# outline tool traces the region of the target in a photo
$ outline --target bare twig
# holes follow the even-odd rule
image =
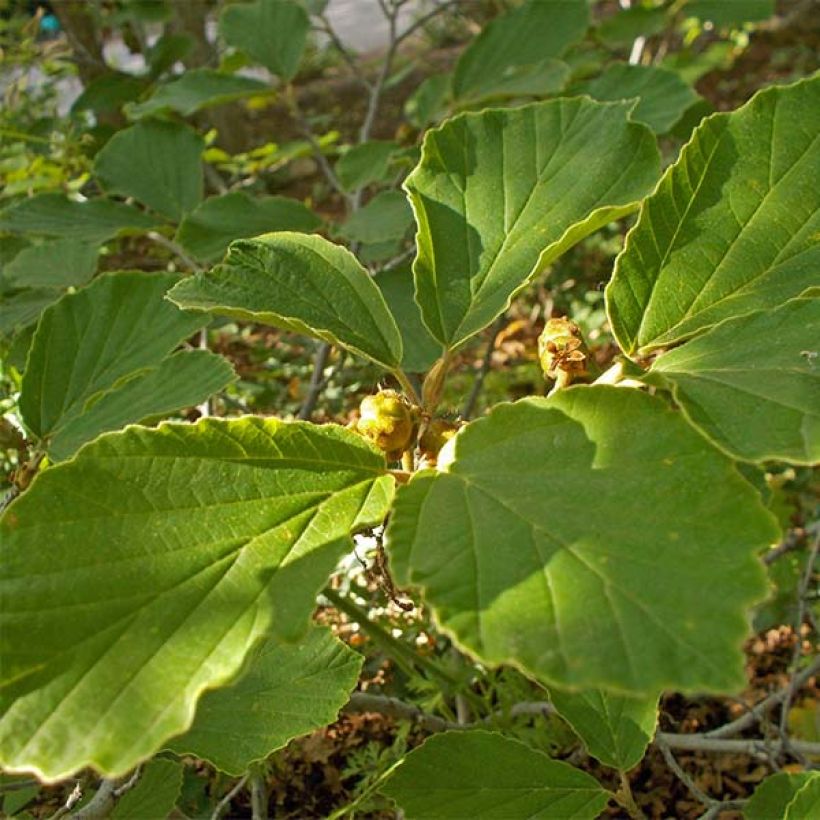
[[[354,55],[344,44],[325,13],[322,13],[317,16],[321,23],[319,30],[326,34],[331,42],[350,69],[356,79],[370,92],[373,86],[372,82],[365,77]]]
[[[505,315],[503,314],[496,319],[492,328],[488,345],[479,370],[476,376],[470,393],[466,401],[462,411],[461,416],[465,421],[469,420],[474,412],[475,406],[490,368],[492,359],[492,354],[498,337],[505,325]]]
[[[317,352],[307,396],[301,406],[298,415],[299,420],[309,420],[312,414],[325,383],[324,375],[324,371],[327,364],[331,349],[331,345],[327,342],[323,342]]]
[[[156,231],[149,231],[146,236],[152,241],[160,245],[174,254],[193,272],[200,272],[204,269],[190,256],[186,252],[180,245],[173,240]]]
[[[211,820],[218,820],[225,809],[227,809],[234,797],[242,790],[249,779],[250,776],[247,772],[220,801],[216,806],[211,816]]]
[[[343,708],[344,712],[352,713],[375,712],[399,719],[408,720],[416,723],[422,728],[431,732],[438,732],[447,730],[465,728],[461,724],[448,721],[439,717],[425,712],[415,705],[391,697],[360,692],[356,692],[351,695],[350,702]]]
[[[97,791],[89,803],[71,815],[72,820],[101,820],[108,817],[119,799],[125,794],[136,786],[141,776],[141,768],[137,767],[127,778],[110,779],[106,778],[101,781]]]
[[[785,747],[782,741],[766,741],[759,739],[728,739],[716,738],[703,734],[696,733],[690,734],[681,734],[658,732],[655,741],[665,743],[669,748],[692,751],[721,754],[744,754],[757,757],[767,758],[767,744],[773,751],[783,751]],[[810,757],[820,754],[820,743],[797,741],[790,741],[789,746],[799,753]]]
[[[791,530],[784,539],[778,546],[771,549],[763,555],[762,560],[766,565],[770,565],[784,555],[796,550],[800,547],[802,539],[802,531],[795,530]]]
[[[65,802],[55,813],[50,816],[49,820],[56,820],[69,814],[73,808],[82,797],[82,792],[80,783],[78,780]]]
[[[253,767],[250,774],[251,796],[251,804],[252,820],[267,820],[268,816],[268,794],[263,767],[259,765]]]
[[[17,496],[19,496],[21,491],[17,485],[13,484],[6,492],[0,500],[0,513],[4,512],[5,510]]]
[[[675,775],[686,787],[694,797],[708,808],[719,802],[705,793],[700,788],[678,763],[673,754],[669,745],[660,734],[655,737],[655,744],[659,749],[669,767]]]

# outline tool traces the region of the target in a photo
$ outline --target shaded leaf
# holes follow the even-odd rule
[[[820,77],[791,85],[766,89],[734,113],[713,115],[702,122],[674,165],[669,167],[655,192],[643,202],[638,223],[630,232],[606,292],[609,316],[621,349],[633,356],[680,341],[726,318],[782,303],[816,283],[820,249],[815,237],[820,229],[820,188],[813,183],[820,169]]]
[[[173,810],[182,788],[183,768],[180,762],[162,759],[155,759],[148,762],[143,769],[138,783],[133,789],[125,793],[116,803],[109,816],[115,820],[141,820],[166,818]]]
[[[72,105],[71,109],[72,113],[89,110],[99,113],[118,112],[124,104],[136,100],[146,88],[146,80],[123,73],[109,70],[108,72],[90,82]]]
[[[747,608],[766,594],[758,551],[778,538],[779,530],[752,487],[735,472],[733,464],[663,402],[629,387],[582,386],[563,390],[548,400],[535,398],[497,406],[489,415],[466,426],[439,457],[440,472],[422,471],[400,490],[387,534],[396,582],[420,586],[438,621],[465,648],[491,664],[512,662],[548,684],[560,687],[601,687],[645,695],[664,689],[732,692],[744,684],[742,643],[748,632]]]
[[[187,278],[174,287],[169,296],[177,305],[268,324],[307,334],[347,348],[391,370],[399,365],[402,357],[401,335],[380,292],[366,271],[349,251],[321,237],[281,231],[232,243],[224,263],[209,272]]]
[[[239,776],[254,762],[263,759],[296,737],[333,722],[355,688],[364,658],[333,636],[329,629],[314,627],[302,641],[296,644],[287,644],[269,637],[251,653],[246,669],[238,680],[225,688],[206,693],[199,702],[193,726],[186,734],[172,741],[167,747],[181,754],[192,754],[211,763],[222,771]]]
[[[175,239],[188,251],[199,260],[210,262],[222,257],[231,241],[276,231],[292,231],[309,232],[318,228],[322,223],[320,218],[304,204],[293,198],[276,196],[264,197],[253,197],[243,191],[235,191],[219,196],[208,198],[182,220]]]
[[[0,762],[8,768],[34,771],[52,781],[90,765],[112,777],[123,773],[189,727],[201,692],[228,683],[242,667],[244,657],[261,636],[272,633],[292,641],[306,633],[315,598],[342,554],[352,548],[350,534],[381,522],[389,507],[393,479],[386,475],[384,458],[360,437],[341,428],[247,417],[233,420],[206,418],[194,425],[165,423],[156,429],[131,427],[90,442],[71,460],[41,472],[27,491],[9,506],[0,522],[0,568],[3,718],[0,722]]]
[[[347,191],[354,191],[369,184],[383,180],[387,173],[391,156],[397,149],[396,143],[387,141],[370,141],[352,147],[336,161],[335,171],[338,178]]]
[[[400,239],[406,235],[413,223],[413,213],[405,195],[398,191],[389,190],[378,193],[365,206],[351,214],[345,223],[339,229],[340,234],[352,242],[377,243]]]
[[[133,198],[177,222],[187,212],[194,208],[203,197],[203,175],[201,157],[205,142],[195,131],[181,124],[152,120],[138,123],[115,134],[96,156],[93,172],[107,192]]]
[[[72,239],[58,239],[26,248],[19,253],[2,271],[3,285],[17,288],[28,287],[48,287],[61,288],[84,285],[96,271],[99,252],[99,245]]]
[[[464,732],[450,732],[434,735],[408,754],[380,790],[396,802],[408,819],[462,820],[468,817],[493,818],[512,820],[531,818],[580,819],[598,817],[608,801],[608,794],[593,777],[565,763],[556,761],[516,740],[494,733],[473,730]]]
[[[606,44],[612,46],[631,46],[635,39],[642,36],[647,37],[661,32],[665,28],[667,11],[665,7],[649,8],[639,5],[621,8],[614,14],[604,19],[596,29],[597,36]]]
[[[747,22],[757,22],[769,19],[775,13],[775,0],[734,0],[730,2],[723,0],[687,0],[682,9],[684,15],[698,18],[704,21],[708,21],[717,26],[739,26]]]
[[[754,461],[775,459],[812,465],[820,460],[820,353],[817,343],[820,338],[820,299],[795,299],[774,310],[756,312],[722,322],[706,333],[663,355],[653,363],[651,373],[659,373],[674,386],[675,396],[691,421],[721,447],[737,458]]]
[[[3,296],[3,309],[0,313],[0,334],[7,335],[15,331],[26,327],[35,321],[45,308],[52,304],[60,298],[61,292],[56,289],[32,289],[23,290],[11,296]]]
[[[769,777],[758,786],[752,796],[743,808],[743,814],[746,820],[771,820],[775,818],[782,820],[803,820],[816,816],[820,810],[820,771],[793,773],[780,772]]]
[[[414,267],[417,297],[426,326],[443,345],[454,348],[482,329],[506,309],[512,297],[535,275],[572,245],[605,224],[636,209],[638,200],[652,187],[659,173],[659,159],[654,137],[645,126],[628,121],[630,103],[600,103],[583,98],[557,100],[518,108],[461,115],[425,135],[421,162],[405,182],[416,217],[418,254]]]
[[[420,129],[439,120],[445,115],[447,108],[447,101],[451,93],[452,74],[448,73],[441,73],[426,77],[406,101],[404,108],[405,115],[411,124]]]

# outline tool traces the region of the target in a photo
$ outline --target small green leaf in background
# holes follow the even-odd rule
[[[296,74],[310,27],[310,20],[304,8],[292,0],[256,0],[256,2],[231,4],[224,8],[219,19],[219,32],[228,44],[241,50],[284,80],[290,80]]]
[[[401,239],[406,235],[413,224],[413,212],[403,192],[390,190],[378,193],[363,207],[352,214],[339,230],[340,234],[350,241],[366,243],[377,243]]]
[[[26,327],[33,323],[45,308],[57,301],[61,295],[61,291],[53,288],[45,289],[33,288],[21,291],[10,296],[2,295],[2,311],[0,311],[0,335],[6,336]]]
[[[793,774],[782,772],[770,776],[759,785],[750,799],[743,808],[743,814],[746,820],[806,820],[820,815],[820,772],[812,771]]]
[[[657,146],[650,129],[628,120],[631,103],[599,103],[586,98],[554,100],[518,108],[462,115],[425,134],[421,161],[405,182],[416,217],[418,255],[414,265],[417,297],[426,326],[443,345],[454,348],[484,328],[506,309],[512,297],[535,275],[567,249],[597,229],[637,208],[639,199],[653,187],[661,170]]]
[[[664,134],[670,131],[690,107],[700,99],[699,95],[673,71],[653,66],[633,65],[622,63],[612,63],[596,78],[573,87],[573,92],[587,94],[598,101],[609,101],[634,98],[638,101],[631,114],[631,119],[647,124],[656,134]]]
[[[149,71],[150,78],[154,80],[190,54],[195,45],[195,40],[190,34],[165,32],[156,42],[146,50],[145,56]]]
[[[241,319],[261,322],[312,336],[349,349],[389,369],[399,366],[402,359],[401,334],[380,292],[367,272],[348,250],[321,237],[289,232],[280,232],[232,242],[224,263],[209,271],[181,281],[168,296],[181,307],[208,311]]]
[[[36,195],[16,203],[0,211],[0,229],[16,233],[29,233],[48,236],[65,237],[92,243],[101,243],[123,232],[146,230],[157,227],[159,220],[155,217],[145,213],[130,205],[101,198],[84,201],[74,201],[60,193],[51,192]]]
[[[650,8],[640,5],[636,5],[626,8],[620,8],[613,14],[605,18],[596,29],[596,33],[602,42],[610,46],[631,46],[635,39],[639,37],[648,37],[661,32],[666,24],[667,9],[663,7]]]
[[[678,342],[726,318],[777,305],[816,284],[820,262],[820,207],[820,187],[814,183],[820,174],[820,76],[790,85],[764,89],[737,111],[713,115],[702,122],[674,165],[669,167],[654,193],[643,202],[638,222],[628,235],[606,292],[608,311],[615,336],[625,353],[634,356]]]
[[[313,627],[304,640],[296,644],[288,644],[269,638],[253,650],[247,666],[238,680],[225,688],[206,693],[200,700],[191,730],[168,744],[168,748],[180,754],[191,754],[208,761],[223,772],[239,776],[254,762],[265,758],[294,738],[333,722],[355,688],[364,658],[349,648],[326,628]]]
[[[541,64],[546,60],[560,56],[569,46],[582,38],[589,24],[589,12],[587,0],[531,0],[497,17],[489,23],[460,56],[453,77],[453,93],[456,98],[477,98],[497,94],[499,86],[523,68]]]
[[[495,818],[499,820],[521,820],[538,817],[566,820],[594,820],[606,806],[609,795],[593,777],[563,762],[557,761],[519,741],[486,731],[474,730],[461,732],[447,732],[430,737],[419,747],[410,752],[388,778],[380,791],[395,801],[408,819],[459,820],[466,818]]]
[[[738,26],[748,22],[760,22],[768,19],[775,13],[775,0],[733,0],[729,2],[725,0],[687,0],[682,9],[684,15],[698,18],[703,21],[708,21],[719,27]]]
[[[436,122],[446,114],[447,108],[447,101],[451,93],[452,74],[448,73],[441,73],[427,77],[408,98],[404,107],[404,113],[410,123],[417,128],[421,129],[432,123]]]
[[[336,161],[335,171],[338,178],[347,191],[353,191],[374,182],[382,181],[387,175],[391,155],[398,149],[396,143],[388,141],[370,141],[352,147]]]
[[[20,411],[28,429],[45,442],[51,459],[67,458],[82,443],[109,429],[200,402],[232,379],[232,370],[223,358],[201,351],[188,351],[169,357],[170,352],[207,322],[208,316],[182,312],[163,297],[178,277],[172,275],[135,272],[106,274],[81,291],[67,295],[44,312],[34,336],[20,395]]]
[[[137,99],[147,87],[147,81],[132,75],[109,70],[104,74],[90,82],[72,105],[71,112],[75,113],[86,110],[91,110],[98,114],[105,113],[118,112],[125,104]]]
[[[203,262],[212,262],[222,257],[231,241],[277,231],[289,231],[310,232],[320,227],[323,222],[313,211],[301,202],[289,197],[275,196],[253,197],[242,191],[235,191],[219,196],[208,198],[182,220],[175,239],[184,249]]]
[[[203,175],[201,155],[204,148],[204,141],[196,132],[184,125],[168,122],[146,120],[116,133],[96,156],[93,173],[109,193],[132,197],[165,216],[178,221],[198,204],[203,195]]]
[[[794,299],[773,310],[759,311],[722,322],[706,333],[663,355],[655,361],[650,372],[660,374],[674,386],[675,396],[692,422],[721,447],[737,458],[753,461],[780,460],[798,464],[815,464],[820,458],[820,299]]]
[[[146,764],[142,770],[139,781],[134,788],[127,792],[117,801],[110,815],[113,820],[160,820],[167,817],[174,809],[182,787],[183,769],[182,764],[176,761],[161,759],[153,759]]]
[[[638,698],[618,694],[599,689],[574,691],[574,692],[550,688],[550,698],[557,711],[572,727],[584,743],[589,753],[599,761],[624,773],[639,763],[654,735],[658,709],[658,697]]]
[[[21,288],[26,287],[48,287],[61,288],[84,285],[96,271],[99,252],[99,245],[72,239],[57,239],[23,249],[10,263],[3,268],[2,282],[5,287]]]
[[[88,765],[112,777],[122,774],[191,726],[197,701],[204,691],[229,683],[242,667],[246,654],[264,634],[295,642],[308,631],[316,596],[341,557],[352,549],[351,534],[383,522],[392,499],[393,479],[385,474],[384,456],[360,437],[340,427],[247,417],[233,420],[206,418],[195,424],[164,424],[155,429],[135,427],[103,436],[81,449],[73,459],[41,471],[28,490],[8,507],[0,521],[0,625],[4,662],[0,673],[4,713],[0,722],[0,766],[38,771],[46,780],[58,780]]]
[[[195,69],[186,72],[178,78],[160,85],[146,101],[128,106],[126,112],[130,117],[135,119],[167,111],[176,111],[185,117],[204,109],[247,97],[272,93],[270,85],[257,79],[225,73],[209,69]]]
[[[662,401],[630,387],[581,386],[560,391],[550,399],[533,398],[499,406],[461,431],[439,458],[439,472],[421,471],[399,490],[386,534],[396,583],[420,587],[438,622],[467,650],[490,664],[512,663],[548,684],[563,688],[606,688],[648,696],[665,689],[681,691],[736,691],[745,681],[742,644],[748,633],[747,608],[767,594],[758,552],[778,539],[780,531],[754,488],[738,475],[732,463]]]
[[[402,368],[407,372],[418,373],[425,373],[442,354],[442,347],[431,335],[422,320],[419,308],[414,298],[414,285],[411,267],[408,262],[378,273],[373,280],[381,291],[400,330],[403,342]]]

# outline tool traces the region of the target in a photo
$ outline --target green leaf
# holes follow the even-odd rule
[[[652,66],[630,65],[623,63],[613,63],[604,70],[602,74],[594,79],[578,85],[573,90],[601,101],[609,101],[634,98],[638,101],[631,114],[633,120],[647,124],[657,135],[669,132],[688,109],[700,99],[699,95],[673,71]]]
[[[497,87],[523,67],[542,63],[549,58],[559,57],[570,45],[584,37],[589,21],[588,0],[530,0],[494,19],[463,52],[457,63],[453,78],[453,93],[456,98],[478,98],[497,93]]]
[[[710,331],[663,355],[654,362],[651,372],[660,374],[674,386],[674,394],[689,419],[719,446],[737,458],[752,461],[780,460],[804,464],[820,462],[820,366],[816,341],[820,338],[820,299],[795,299],[774,310],[756,312],[720,323]]]
[[[633,357],[682,340],[722,320],[760,308],[774,307],[816,283],[820,249],[816,237],[820,228],[820,188],[813,183],[820,170],[820,77],[789,86],[766,88],[736,112],[713,115],[702,122],[674,165],[667,170],[656,191],[644,201],[639,219],[616,262],[614,278],[607,288],[608,309],[615,336],[624,351]]]
[[[425,373],[442,354],[442,347],[432,336],[422,320],[419,308],[413,297],[413,280],[411,266],[407,264],[401,264],[377,274],[374,280],[381,292],[400,330],[403,344],[402,370],[413,373]]]
[[[593,777],[565,763],[556,761],[516,740],[495,733],[474,730],[463,732],[448,732],[432,736],[408,754],[380,790],[396,802],[408,819],[425,818],[432,820],[462,820],[469,817],[514,820],[539,817],[557,820],[594,820],[606,806],[609,795]]]
[[[780,820],[805,820],[811,817],[816,817],[820,811],[820,772],[813,771],[792,774],[781,772],[768,777],[758,786],[750,799],[743,808],[743,814],[746,820],[771,820],[776,817]]]
[[[769,19],[775,13],[775,0],[733,0],[729,3],[724,0],[688,0],[683,7],[683,12],[685,16],[697,17],[701,20],[710,22],[719,27],[739,26],[747,22],[757,22]]]
[[[387,174],[391,155],[398,149],[396,143],[387,141],[371,141],[351,147],[337,162],[335,168],[336,175],[347,191],[354,191],[369,184],[383,180]]]
[[[84,285],[96,271],[99,252],[99,245],[72,239],[58,239],[23,249],[3,270],[2,277],[4,285],[17,288],[28,287],[48,287],[61,288]]]
[[[7,335],[26,327],[35,321],[45,308],[52,304],[60,298],[61,292],[56,289],[32,289],[23,290],[11,296],[3,296],[3,309],[0,313],[0,335]]]
[[[249,240],[238,240],[231,244],[225,262],[212,270],[183,280],[170,292],[169,297],[181,307],[204,310],[245,320],[262,322],[312,336],[349,349],[390,369],[396,368],[402,360],[402,345],[400,332],[380,292],[366,271],[349,251],[321,237],[280,231]]]
[[[119,112],[123,105],[138,98],[145,89],[147,84],[145,80],[132,75],[109,70],[106,73],[90,82],[72,105],[71,112],[75,113],[86,110],[90,110],[96,113]]]
[[[380,192],[362,208],[354,212],[339,229],[340,234],[350,241],[365,243],[379,243],[404,238],[413,224],[413,213],[405,195],[399,191],[389,190]]]
[[[197,43],[191,34],[177,33],[163,33],[153,45],[145,51],[145,56],[149,70],[149,76],[154,80],[173,67],[175,63],[182,60],[189,55]]]
[[[164,759],[155,759],[148,762],[142,771],[139,781],[136,786],[121,797],[112,810],[110,816],[114,820],[145,820],[149,818],[167,818],[174,808],[181,792],[183,777],[183,768],[181,763]]]
[[[44,312],[35,334],[22,384],[20,409],[27,427],[36,435],[47,442],[50,456],[57,457],[105,429],[105,425],[96,430],[95,420],[111,419],[111,401],[117,402],[111,391],[127,390],[124,397],[133,401],[136,414],[126,417],[128,404],[120,404],[118,417],[124,422],[138,420],[159,410],[138,415],[146,407],[167,407],[167,397],[177,395],[182,386],[170,385],[167,395],[151,397],[140,394],[140,387],[128,383],[137,376],[147,380],[148,385],[157,386],[145,370],[157,367],[175,347],[206,323],[209,317],[180,311],[163,297],[177,276],[135,272],[103,275],[83,290],[65,296]],[[210,374],[216,365],[210,361],[204,369],[199,359],[200,366],[187,376]],[[173,370],[180,377],[186,365],[178,360]],[[87,413],[104,393],[107,397],[102,406]],[[222,381],[231,377],[219,365]],[[188,392],[195,388],[186,378]]]
[[[200,202],[203,195],[203,174],[201,157],[205,141],[195,132],[186,126],[175,123],[150,120],[138,123],[115,134],[97,155],[94,164],[94,173],[107,192],[134,198],[165,216],[177,221]]]
[[[198,111],[250,96],[268,94],[272,92],[270,85],[257,79],[206,69],[195,69],[186,72],[181,76],[159,86],[145,102],[134,104],[127,108],[127,114],[132,118],[137,119],[162,112],[175,111],[187,117]]]
[[[125,231],[150,230],[158,225],[158,219],[126,204],[101,198],[81,202],[69,199],[63,194],[54,192],[39,194],[9,206],[0,213],[0,229],[18,233],[29,233],[71,238],[92,243],[101,243]]]
[[[224,685],[236,675],[252,645],[270,632],[292,641],[306,633],[317,594],[341,556],[352,548],[350,534],[382,522],[389,506],[393,484],[382,455],[355,434],[341,428],[247,417],[233,420],[206,418],[194,425],[166,423],[155,429],[136,427],[103,436],[81,449],[75,458],[39,473],[29,490],[11,504],[0,521],[0,632],[3,654],[0,765],[57,780],[89,765],[112,777],[124,773],[192,725],[196,702],[204,690]]]
[[[658,696],[647,698],[635,698],[599,689],[584,690],[571,692],[553,688],[550,692],[550,698],[557,711],[568,722],[583,741],[589,753],[604,764],[625,772],[639,763],[654,735],[658,709]]]
[[[636,209],[638,200],[653,186],[659,173],[659,156],[653,135],[645,126],[628,121],[630,103],[600,103],[580,98],[550,101],[518,108],[462,115],[425,134],[421,162],[405,182],[416,217],[418,254],[414,267],[417,299],[426,325],[441,343],[452,349],[480,331],[507,308],[513,296],[562,252],[601,226]]]
[[[208,198],[182,220],[175,239],[191,254],[202,261],[210,262],[222,257],[231,241],[274,231],[284,230],[310,232],[317,229],[322,223],[320,218],[304,204],[292,198],[276,196],[253,197],[243,191],[235,191],[220,196]]]
[[[535,63],[509,68],[502,77],[497,78],[494,83],[487,82],[482,89],[481,100],[527,96],[545,96],[555,94],[563,89],[571,72],[568,64],[558,59],[548,58]],[[474,105],[476,101],[471,97],[468,101]]]
[[[290,0],[256,0],[256,2],[234,4],[224,7],[219,19],[219,31],[227,43],[241,50],[284,80],[290,80],[296,74],[310,27],[310,20],[305,10],[297,3]]]
[[[428,76],[408,98],[404,107],[404,113],[410,123],[417,128],[421,129],[442,118],[447,111],[447,101],[451,93],[452,76],[449,72]]]
[[[737,691],[744,681],[742,644],[748,630],[747,608],[766,594],[758,551],[779,537],[779,530],[754,489],[736,473],[731,462],[659,399],[626,387],[582,386],[563,390],[548,400],[535,398],[497,406],[489,415],[468,425],[439,457],[439,472],[422,471],[400,490],[387,534],[396,583],[420,586],[438,621],[463,647],[491,664],[513,663],[547,684],[567,688],[608,688],[627,694],[650,694],[667,688],[679,691]]]
[[[667,11],[665,7],[649,8],[642,6],[634,6],[626,8],[621,8],[614,14],[604,19],[596,29],[596,33],[602,42],[610,46],[631,46],[635,39],[639,37],[647,37],[661,32],[665,28]]]
[[[167,747],[180,754],[191,754],[206,760],[224,772],[239,776],[254,762],[263,759],[296,737],[333,722],[355,688],[364,658],[333,636],[329,629],[314,627],[300,644],[285,644],[270,637],[252,652],[247,668],[236,682],[225,688],[206,693],[199,702],[193,726],[186,734],[172,741]]]

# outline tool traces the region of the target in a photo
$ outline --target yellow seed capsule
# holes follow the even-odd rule
[[[549,319],[538,340],[538,351],[540,363],[545,376],[554,379],[561,378],[567,382],[587,376],[589,371],[589,354],[577,325],[566,317]]]
[[[422,433],[419,442],[419,448],[422,455],[430,462],[434,462],[440,450],[448,441],[454,437],[462,425],[457,422],[449,421],[445,419],[433,419]]]
[[[375,395],[365,397],[360,406],[360,417],[355,427],[360,434],[374,442],[379,449],[396,457],[409,448],[412,443],[415,425],[415,415],[412,407],[403,396],[392,390],[383,390]]]

